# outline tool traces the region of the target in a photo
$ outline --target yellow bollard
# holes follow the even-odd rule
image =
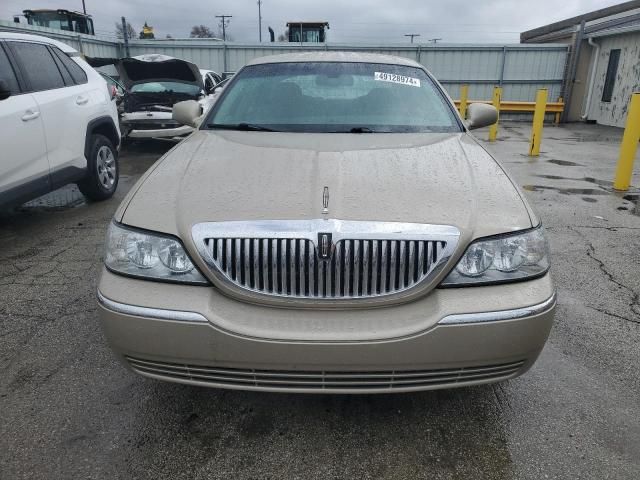
[[[494,107],[498,110],[498,115],[499,117],[501,99],[502,95],[502,87],[494,87],[493,99],[492,103]],[[489,141],[494,142],[497,137],[498,126],[499,118],[495,124],[491,125],[489,131]]]
[[[560,124],[561,117],[561,113],[559,112],[558,111],[555,115],[554,123],[557,125]],[[558,103],[562,103],[563,101],[563,97],[561,96],[559,97],[558,98]]]
[[[465,84],[461,86],[460,92],[459,113],[463,120],[466,119],[466,115],[468,103],[468,85]]]
[[[634,160],[640,139],[640,91],[632,94],[627,116],[626,125],[620,150],[620,154],[613,186],[615,190],[624,191],[628,190],[633,173]]]
[[[546,110],[547,96],[548,92],[547,89],[538,89],[536,97],[536,102],[533,120],[533,124],[529,149],[529,156],[539,156],[545,114]]]

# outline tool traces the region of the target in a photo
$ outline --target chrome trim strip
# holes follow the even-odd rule
[[[137,306],[133,305],[125,304],[111,300],[105,297],[98,290],[97,295],[99,304],[111,311],[122,314],[150,318],[160,320],[203,323],[208,323],[208,320],[202,315],[195,312],[171,310]]]
[[[270,220],[207,222],[194,225],[191,232],[195,241],[206,238],[286,238],[305,238],[317,244],[317,232],[332,232],[334,244],[343,239],[394,240],[405,240],[409,237],[419,240],[430,240],[439,239],[449,241],[458,239],[460,232],[456,227],[445,225],[425,224],[394,222],[358,221],[333,219],[313,219],[309,220]]]
[[[499,311],[448,315],[439,321],[437,325],[452,325],[478,323],[493,322],[497,321],[514,320],[544,313],[552,309],[556,305],[557,296],[555,292],[550,298],[539,304],[516,309]]]

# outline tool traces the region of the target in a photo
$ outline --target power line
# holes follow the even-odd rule
[[[226,41],[226,27],[227,23],[226,19],[228,18],[232,18],[232,15],[216,15],[215,18],[221,18],[221,24],[223,32],[223,41]]]
[[[262,0],[258,0],[257,2],[258,6],[258,10],[259,30],[259,41],[261,44],[262,40],[262,25],[261,8]]]

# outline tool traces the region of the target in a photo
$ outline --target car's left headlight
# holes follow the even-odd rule
[[[531,230],[477,240],[470,244],[456,266],[440,285],[443,286],[471,286],[496,283],[502,283],[530,279],[544,275],[549,270],[549,259],[548,246],[542,226]]]
[[[115,273],[146,279],[193,284],[210,284],[207,280],[196,268],[179,240],[171,236],[129,228],[112,222],[108,230],[106,242],[105,263],[106,267]]]

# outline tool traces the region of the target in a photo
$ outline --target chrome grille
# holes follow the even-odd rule
[[[126,358],[134,370],[141,374],[169,381],[190,382],[216,387],[278,391],[292,390],[297,391],[350,392],[357,390],[364,390],[374,392],[394,390],[417,390],[447,387],[456,384],[479,383],[501,380],[517,375],[525,364],[524,360],[509,363],[441,369],[415,370],[361,371],[306,371],[245,369],[154,361],[127,356]]]
[[[461,233],[456,227],[450,226],[392,222],[349,221],[333,219],[313,219],[309,220],[279,220],[212,222],[196,224],[192,229],[193,240],[199,254],[208,266],[213,282],[224,291],[254,301],[263,301],[270,304],[292,304],[315,306],[320,303],[329,308],[360,305],[367,306],[386,304],[394,300],[405,301],[419,295],[432,286],[430,281],[444,268],[456,248]]]
[[[311,240],[299,238],[209,238],[205,241],[209,253],[216,267],[226,278],[242,288],[267,294],[303,298],[356,298],[392,294],[415,286],[426,278],[441,257],[446,245],[444,241],[383,240],[344,239],[336,243],[330,260],[318,259],[315,245]]]

